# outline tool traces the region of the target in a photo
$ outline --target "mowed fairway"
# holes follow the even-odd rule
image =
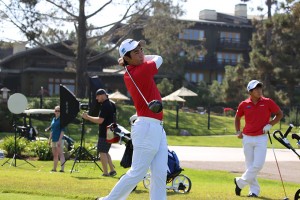
[[[118,161],[114,162],[117,168],[118,175],[113,178],[102,177],[101,172],[94,163],[76,163],[74,168],[76,171],[71,174],[69,172],[61,173],[49,173],[52,166],[52,161],[29,161],[37,167],[34,168],[22,160],[17,160],[17,167],[13,167],[8,164],[1,166],[0,180],[0,199],[10,200],[23,199],[21,200],[54,199],[60,200],[69,199],[93,199],[98,196],[108,194],[111,189],[115,184],[120,176],[127,171],[120,166]],[[242,197],[236,197],[234,193],[234,188],[233,179],[236,174],[220,171],[207,171],[186,169],[181,173],[188,176],[192,182],[192,188],[189,194],[179,194],[172,191],[168,191],[168,199],[175,200],[182,200],[211,199],[215,200],[220,199],[243,199],[247,195],[248,187],[242,193]],[[273,181],[260,179],[261,187],[261,199],[283,199],[284,195],[282,186],[280,181]],[[149,199],[148,190],[144,188],[143,184],[139,183],[136,191],[132,192],[128,199],[134,200]],[[285,187],[287,192],[287,196],[292,199],[295,192],[300,189],[299,184],[289,183],[285,183]],[[70,170],[74,162],[70,160],[66,162],[66,171]],[[6,159],[0,161],[1,165]]]

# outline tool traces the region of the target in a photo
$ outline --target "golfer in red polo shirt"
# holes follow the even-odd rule
[[[153,55],[144,55],[143,48],[144,42],[131,39],[127,39],[122,42],[119,48],[120,57],[119,62],[120,65],[127,67],[127,71],[124,76],[124,81],[128,90],[132,97],[137,113],[137,118],[135,122],[132,126],[131,137],[134,149],[133,152],[132,165],[130,169],[119,181],[112,190],[109,195],[98,199],[111,200],[125,200],[134,188],[145,176],[149,168],[151,169],[150,200],[166,200],[166,188],[167,166],[168,152],[166,136],[162,123],[163,116],[163,112],[155,113],[150,110],[146,101],[150,102],[153,100],[157,100],[161,101],[161,96],[157,87],[154,81],[154,75],[158,73],[158,68],[162,65],[162,60],[161,56]]]
[[[257,176],[259,172],[263,167],[265,161],[267,149],[268,135],[267,135],[273,125],[277,123],[282,119],[283,115],[282,111],[279,107],[272,99],[263,97],[262,92],[262,88],[263,84],[256,80],[252,80],[248,83],[247,90],[251,96],[239,104],[238,109],[236,113],[235,120],[235,126],[237,133],[237,137],[243,140],[243,146],[246,166],[246,170],[241,177],[237,177],[234,179],[235,187],[235,191],[236,195],[240,196],[241,191],[245,186],[249,185],[249,192],[248,197],[257,197],[260,192],[260,187],[257,180]],[[240,121],[243,116],[245,117],[245,126],[241,132],[240,125]],[[272,113],[274,116],[274,118],[270,120]]]

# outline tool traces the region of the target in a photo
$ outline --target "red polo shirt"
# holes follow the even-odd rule
[[[245,116],[245,126],[242,132],[246,135],[255,136],[262,135],[263,133],[263,127],[268,124],[270,120],[271,114],[277,113],[280,109],[278,105],[271,99],[269,98],[261,97],[257,103],[256,105],[252,102],[250,98],[247,99],[243,101],[239,104],[238,109],[236,115],[239,117]]]
[[[147,61],[140,65],[136,66],[126,66],[130,74],[138,87],[148,102],[155,100],[161,100],[161,96],[159,91],[153,79],[154,75],[158,73],[158,70],[154,61]],[[124,81],[127,88],[133,100],[138,116],[148,117],[157,119],[162,121],[163,116],[163,112],[158,113],[154,113],[150,110],[149,110],[148,106],[144,100],[129,76],[126,71],[124,75]]]

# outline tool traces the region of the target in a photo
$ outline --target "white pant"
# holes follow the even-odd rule
[[[166,134],[163,128],[161,121],[155,119],[144,117],[138,117],[134,124],[132,128],[131,136],[134,149],[133,152],[132,165],[130,169],[119,181],[112,190],[109,195],[104,198],[106,200],[125,200],[131,192],[136,185],[144,178],[150,166],[151,173],[150,190],[150,200],[166,200],[166,186],[167,168],[168,150],[167,145]]]
[[[260,170],[262,169],[265,162],[266,155],[267,149],[268,135],[266,134],[262,134],[264,135],[256,136],[251,136],[243,135],[243,144],[246,166],[246,170],[241,177],[237,177],[236,180],[237,180],[237,184],[241,189],[248,185],[250,186],[250,192],[248,193],[254,193],[259,196],[260,191],[260,187],[257,180],[257,176]]]

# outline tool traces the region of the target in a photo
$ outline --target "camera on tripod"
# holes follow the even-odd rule
[[[75,119],[80,110],[89,110],[90,107],[89,104],[81,103],[69,89],[63,85],[60,85],[60,124],[62,128],[69,124],[71,122]],[[81,125],[81,135],[80,146],[72,153],[75,154],[75,158],[73,166],[71,170],[71,174],[72,173],[75,165],[75,163],[79,162],[85,158],[87,158],[96,164],[97,167],[102,171],[101,167],[100,167],[96,161],[96,157],[90,154],[90,152],[84,148],[83,144],[84,132],[84,127],[85,123],[83,119]]]
[[[88,111],[89,109],[89,105],[86,103],[80,103],[80,109],[83,110]]]

